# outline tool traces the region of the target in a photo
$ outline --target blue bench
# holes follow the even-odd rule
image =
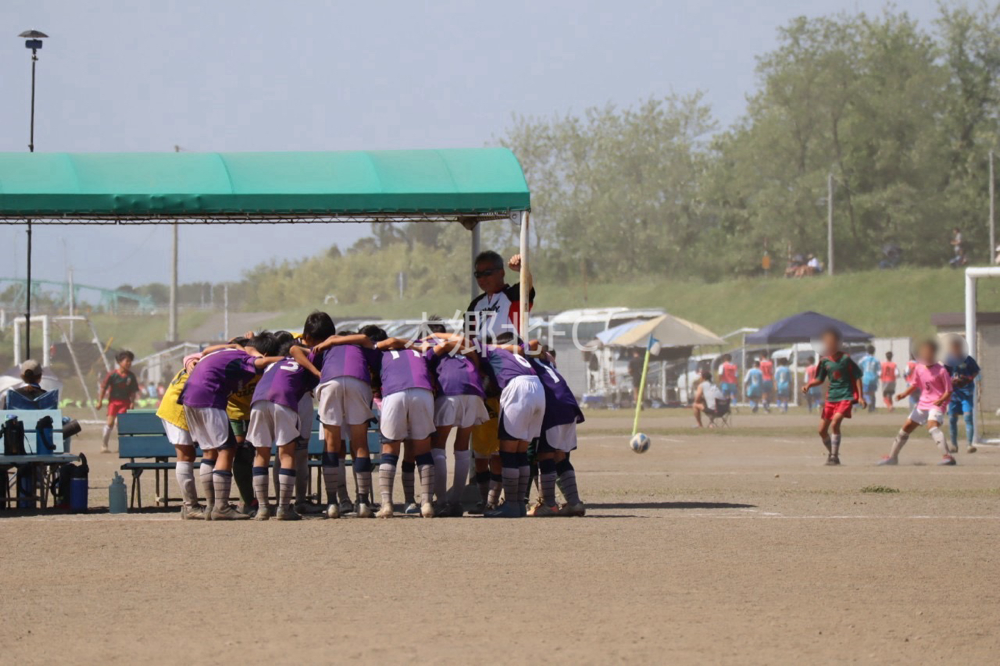
[[[157,505],[168,506],[171,499],[169,495],[169,475],[176,467],[176,450],[166,437],[161,420],[151,411],[133,411],[118,416],[118,436],[119,458],[130,461],[121,465],[120,470],[131,472],[132,478],[130,498],[130,508],[142,508],[141,478],[144,471],[153,470],[155,478]],[[321,425],[316,415],[308,447],[309,467],[317,469],[317,495],[322,495],[322,475],[319,470],[322,464],[322,454],[325,448]],[[373,463],[377,463],[381,449],[381,438],[377,429],[370,428],[368,432],[368,446],[372,455]],[[344,438],[345,449],[350,460],[349,438]],[[276,447],[272,447],[272,457],[277,455]],[[195,454],[200,458],[202,453],[199,447]],[[163,493],[161,497],[161,477]]]

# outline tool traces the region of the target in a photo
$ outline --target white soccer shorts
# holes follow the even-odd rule
[[[184,406],[184,411],[190,435],[192,439],[203,451],[224,448],[230,439],[230,428],[229,419],[225,409],[221,409],[209,407],[201,408]]]
[[[190,432],[179,427],[161,418],[165,434],[170,443],[175,446],[193,445],[193,441]]]
[[[545,411],[545,396],[541,381],[535,376],[520,376],[514,378],[502,391],[500,399],[501,428],[511,439],[529,441],[540,435]]]
[[[264,400],[258,400],[252,404],[249,424],[246,436],[246,440],[257,448],[269,448],[273,445],[282,446],[295,441],[299,438],[299,413],[286,406]]]
[[[383,398],[379,420],[381,434],[387,441],[398,441],[406,439],[423,439],[429,437],[436,429],[434,423],[434,400],[432,391],[419,388],[409,388]]]
[[[299,436],[308,441],[311,437],[314,421],[314,416],[313,397],[311,392],[306,392],[300,400],[298,405],[299,425]]]
[[[934,407],[926,410],[915,407],[909,415],[909,419],[916,424],[923,425],[930,421],[934,421],[940,424],[944,424],[944,411],[938,407]]]
[[[467,428],[479,425],[489,420],[489,415],[486,409],[483,399],[476,395],[454,395],[452,396],[440,396],[435,399],[435,411],[434,420],[435,426],[449,426],[461,428]]]
[[[357,425],[367,422],[373,415],[371,408],[372,398],[372,388],[364,382],[352,377],[340,377],[320,385],[317,389],[319,401],[319,412],[321,422],[328,425],[342,426]]]
[[[550,427],[545,433],[545,443],[554,450],[565,452],[571,452],[577,448],[577,423],[569,423]]]

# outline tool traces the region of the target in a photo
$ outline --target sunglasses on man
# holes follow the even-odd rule
[[[490,276],[497,272],[500,269],[486,269],[488,270],[476,271],[474,273],[474,277],[478,279],[481,278]]]

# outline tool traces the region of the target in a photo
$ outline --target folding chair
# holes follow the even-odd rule
[[[715,409],[711,411],[706,410],[704,413],[709,419],[709,426],[715,426],[717,423],[726,427],[732,427],[732,418],[731,399],[716,399]]]

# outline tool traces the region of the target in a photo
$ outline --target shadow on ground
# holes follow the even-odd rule
[[[587,503],[587,509],[648,509],[681,510],[742,509],[756,508],[756,505],[720,502],[622,502],[620,503]]]

